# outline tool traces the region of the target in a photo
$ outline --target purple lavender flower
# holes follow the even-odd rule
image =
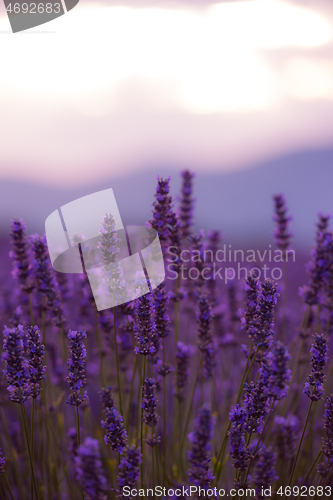
[[[108,406],[105,410],[106,417],[105,421],[101,421],[102,428],[106,429],[106,433],[104,439],[105,444],[110,445],[111,449],[116,452],[122,454],[125,447],[126,447],[128,436],[123,424],[123,418],[115,408],[108,408]]]
[[[69,375],[66,379],[68,382],[69,386],[73,393],[68,396],[66,403],[74,406],[78,406],[86,399],[88,399],[86,391],[82,397],[80,390],[86,383],[85,370],[85,359],[87,355],[85,346],[83,343],[83,339],[87,337],[86,332],[84,331],[69,331],[68,338],[70,340],[69,353],[70,355],[67,363]]]
[[[246,419],[244,423],[244,428],[248,434],[255,432],[259,433],[262,431],[264,422],[263,423],[264,417],[269,413],[269,398],[266,393],[266,389],[268,381],[267,375],[264,371],[260,371],[257,382],[244,383],[244,389],[245,393],[244,400],[244,406],[247,412]]]
[[[195,175],[195,174],[187,170],[181,171],[181,176],[183,180],[182,186],[180,203],[179,210],[179,217],[181,222],[182,234],[183,238],[187,238],[191,233],[191,229],[193,216],[194,204],[194,199],[192,196],[192,181]]]
[[[203,240],[204,236],[204,231],[202,230],[197,234],[191,234],[188,238],[192,246],[191,264],[193,263],[195,268],[197,271],[196,276],[192,279],[194,286],[201,290],[206,283],[204,276],[203,270],[205,266],[205,260]],[[193,277],[193,271],[192,274]]]
[[[170,246],[170,253],[172,253],[172,270],[178,274],[180,270],[181,258],[181,225],[180,221],[175,213],[171,211],[170,219],[168,227],[169,240]]]
[[[249,333],[251,339],[258,348],[266,348],[271,345],[273,332],[274,320],[274,311],[278,296],[276,284],[270,279],[265,279],[261,284],[257,300],[257,312],[252,323]]]
[[[288,390],[289,388],[288,383],[291,379],[291,371],[287,367],[290,356],[287,347],[278,341],[274,343],[274,347],[273,348],[262,361],[260,372],[266,372],[265,376],[267,377],[267,384],[264,388],[264,391],[267,396],[279,400],[288,396]]]
[[[100,398],[102,402],[103,406],[104,409],[109,408],[113,408],[114,406],[114,401],[113,397],[112,390],[111,386],[109,386],[106,388],[103,387],[99,392]]]
[[[157,406],[157,400],[155,396],[156,385],[155,384],[155,380],[151,378],[147,377],[144,382],[143,391],[142,407],[143,409],[143,421],[150,427],[155,427],[159,418],[155,410]]]
[[[30,381],[29,363],[24,356],[26,339],[24,329],[22,325],[20,325],[16,328],[10,329],[5,326],[3,333],[4,337],[3,346],[2,360],[5,361],[5,368],[4,373],[7,379],[9,395],[9,400],[22,404],[31,398],[32,392]]]
[[[252,326],[255,325],[257,311],[259,291],[260,289],[260,282],[258,278],[253,277],[249,274],[244,283],[244,288],[246,295],[246,308],[243,313],[241,320],[242,324],[249,336],[252,332]]]
[[[121,459],[120,466],[119,464],[118,482],[120,489],[120,496],[123,500],[128,498],[128,499],[132,500],[133,497],[123,494],[122,490],[124,486],[128,486],[131,489],[135,487],[138,480],[140,476],[140,465],[142,462],[142,455],[139,448],[136,448],[134,444],[132,447],[127,446],[126,448],[125,455]]]
[[[311,363],[312,367],[311,372],[308,377],[308,381],[305,383],[305,387],[303,391],[312,401],[319,401],[322,397],[324,393],[323,385],[326,378],[324,372],[328,359],[327,353],[328,351],[328,341],[323,334],[314,334],[314,342],[310,350],[311,356]]]
[[[191,465],[190,469],[187,471],[188,477],[190,483],[205,489],[208,489],[210,482],[214,477],[212,472],[209,468],[211,449],[210,442],[212,438],[214,420],[209,405],[206,404],[200,409],[194,425],[194,431],[189,434],[188,438],[191,444],[191,449],[188,453],[188,460]]]
[[[285,258],[286,252],[290,245],[290,240],[292,235],[289,230],[289,223],[292,218],[286,215],[287,211],[284,195],[278,194],[273,197],[274,201],[275,209],[275,216],[273,216],[273,219],[276,223],[276,227],[274,232],[274,236],[275,242],[278,248],[283,252],[283,255]]]
[[[12,273],[13,277],[19,280],[20,288],[29,294],[34,289],[34,285],[32,273],[32,265],[30,259],[30,252],[27,241],[25,232],[26,230],[26,226],[22,219],[16,218],[11,221],[11,240],[13,248],[9,255],[13,259],[14,267]]]
[[[212,313],[210,305],[206,296],[202,295],[199,300],[199,311],[197,314],[197,321],[199,325],[198,331],[199,343],[198,347],[203,354],[205,374],[208,378],[212,378],[213,374],[213,369],[215,364],[214,359],[214,352],[213,339],[211,330],[212,318]]]
[[[2,453],[0,449],[0,475],[5,472],[5,458]]]
[[[75,458],[76,472],[77,479],[82,487],[86,500],[106,500],[107,482],[102,467],[102,463],[100,458],[99,441],[88,436],[79,447]]]
[[[274,481],[278,479],[275,469],[276,461],[276,456],[271,447],[266,448],[264,445],[259,452],[259,458],[253,475],[253,479],[256,491],[256,498],[261,499],[268,497],[262,495],[262,488],[265,489],[269,488]]]
[[[27,328],[27,335],[28,341],[27,352],[29,360],[30,383],[33,384],[32,398],[36,398],[40,394],[41,390],[41,385],[38,383],[45,379],[46,367],[47,366],[43,366],[43,360],[45,352],[45,347],[40,341],[40,331],[38,326]]]
[[[233,459],[232,466],[241,471],[246,470],[249,464],[250,458],[249,451],[245,441],[245,427],[244,427],[247,417],[247,413],[246,409],[237,404],[230,412],[230,417],[231,424],[230,429],[228,433],[230,445],[230,454]]]
[[[172,223],[172,212],[171,207],[172,199],[169,193],[170,187],[169,185],[170,181],[170,177],[164,179],[158,175],[157,180],[157,185],[156,192],[155,196],[156,200],[153,204],[154,209],[153,212],[153,217],[148,223],[151,227],[157,231],[161,244],[162,249],[164,250],[168,242],[169,238],[169,232],[168,225]]]
[[[298,418],[292,415],[285,418],[277,415],[274,419],[274,423],[277,428],[277,445],[278,453],[279,457],[283,460],[294,460],[296,452],[296,435],[298,427]]]
[[[326,397],[325,409],[324,418],[324,427],[326,435],[323,439],[323,443],[322,450],[325,456],[329,459],[333,459],[333,396],[331,395],[330,397]]]
[[[185,390],[187,385],[189,372],[189,367],[190,359],[193,353],[193,345],[186,345],[182,342],[179,341],[177,344],[176,355],[175,353],[176,361],[176,388],[175,393],[177,397],[180,401],[183,401],[185,396]]]
[[[109,291],[116,296],[118,300],[121,299],[125,285],[122,268],[119,262],[119,253],[120,249],[118,243],[121,241],[118,237],[115,229],[116,225],[114,217],[110,214],[106,214],[102,219],[99,232],[101,236],[97,246],[100,250],[103,269],[103,282]]]
[[[316,246],[311,251],[311,256],[312,258],[306,267],[307,272],[309,276],[309,280],[308,284],[300,288],[299,292],[305,303],[311,306],[319,303],[320,295],[321,290],[324,288],[325,279],[329,273],[326,271],[330,270],[332,263],[332,233],[328,231],[328,221],[330,217],[319,214],[319,222],[317,223]]]
[[[63,307],[59,287],[55,276],[55,272],[51,264],[47,247],[46,237],[45,235],[41,237],[37,234],[33,234],[30,238],[33,254],[34,255],[33,266],[38,289],[46,298],[46,302],[45,307],[51,311],[54,324],[60,328],[64,326],[65,319],[63,313]]]
[[[138,298],[136,302],[135,311],[135,318],[134,331],[137,342],[138,340],[138,345],[134,349],[136,354],[146,355],[153,354],[156,349],[153,342],[156,326],[155,326],[153,302],[151,292]]]

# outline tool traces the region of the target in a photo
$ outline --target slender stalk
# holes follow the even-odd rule
[[[11,500],[14,500],[14,497],[8,480],[7,474],[5,474],[5,478],[6,486],[8,490],[9,494],[11,498]]]
[[[26,413],[25,409],[24,404],[20,404],[21,408],[22,417],[25,435],[27,444],[29,457],[31,468],[32,478],[36,496],[36,499],[39,500],[39,498],[36,480],[34,466],[33,460],[31,452],[31,448],[28,429],[28,425]]]
[[[79,410],[79,406],[76,406],[76,416],[77,430],[77,434],[78,446],[80,446],[80,427]]]
[[[114,306],[113,311],[113,319],[114,333],[115,353],[116,361],[117,377],[117,381],[119,398],[119,402],[120,414],[123,415],[122,400],[122,393],[121,389],[120,372],[119,364],[118,351],[117,342],[116,321],[116,311]]]
[[[313,403],[313,400],[311,400],[308,411],[305,423],[303,429],[301,437],[294,462],[293,465],[288,484],[290,486],[292,481],[297,462],[300,451],[305,433],[309,418]]]
[[[143,439],[143,408],[141,403],[141,420],[140,439],[140,443],[142,456],[141,471],[141,488],[143,488],[143,482],[144,462],[144,458]],[[142,400],[143,402],[144,390],[145,373],[146,367],[146,356],[144,356],[143,367],[143,376],[142,395]]]
[[[98,324],[98,316],[96,308],[95,311],[95,325],[96,337],[98,352],[100,363],[100,371],[101,381],[102,387],[106,387],[106,383],[104,369],[104,362],[102,350],[102,346],[101,339],[100,330]]]
[[[132,400],[133,396],[134,384],[135,377],[138,366],[137,355],[135,357],[135,361],[132,375],[131,379],[129,397],[128,402],[128,406],[126,420],[126,427],[129,428],[129,424],[131,407]]]

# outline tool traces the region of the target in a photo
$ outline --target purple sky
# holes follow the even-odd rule
[[[299,149],[333,146],[333,7],[328,1],[311,1],[250,0],[242,2],[177,1],[142,1],[112,2],[93,3],[82,0],[70,14],[29,32],[12,35],[2,7],[0,22],[0,48],[2,55],[2,71],[0,76],[1,140],[0,149],[1,157],[0,178],[25,179],[33,182],[62,185],[88,184],[108,171],[118,176],[145,168],[161,165],[216,171],[244,168],[260,160]]]

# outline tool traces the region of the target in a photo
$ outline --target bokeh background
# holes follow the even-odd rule
[[[228,242],[253,246],[254,242],[268,243],[272,236],[272,193],[284,191],[293,219],[294,244],[309,254],[317,211],[333,211],[333,5],[331,1],[282,0],[208,1],[132,0],[100,2],[81,1],[73,11],[49,24],[13,36],[2,2],[0,10],[0,41],[1,61],[0,84],[0,233],[7,237],[10,217],[19,216],[26,220],[29,231],[43,232],[45,218],[56,208],[80,196],[109,187],[114,189],[124,223],[142,223],[150,217],[156,174],[172,175],[172,190],[175,194],[180,186],[179,173],[184,167],[196,171],[196,228],[220,228]]]

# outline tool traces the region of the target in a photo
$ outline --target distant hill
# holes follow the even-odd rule
[[[195,178],[196,213],[196,224],[198,228],[211,229],[221,229],[227,241],[236,244],[240,242],[263,244],[270,240],[273,226],[272,219],[272,197],[274,193],[282,192],[286,195],[289,211],[293,218],[292,226],[295,244],[309,246],[312,242],[317,213],[320,211],[333,213],[333,149],[328,150],[299,152],[271,160],[245,170],[226,173],[199,172]],[[111,187],[113,187],[124,224],[142,224],[150,217],[157,175],[172,175],[172,194],[178,193],[180,186],[179,171],[174,168],[157,167],[122,177],[101,179],[83,188],[65,189],[49,186],[45,187],[24,182],[2,180],[0,184],[0,231],[7,234],[10,219],[16,216],[23,217],[29,225],[29,231],[44,232],[44,220],[50,213],[64,204],[84,195]]]

